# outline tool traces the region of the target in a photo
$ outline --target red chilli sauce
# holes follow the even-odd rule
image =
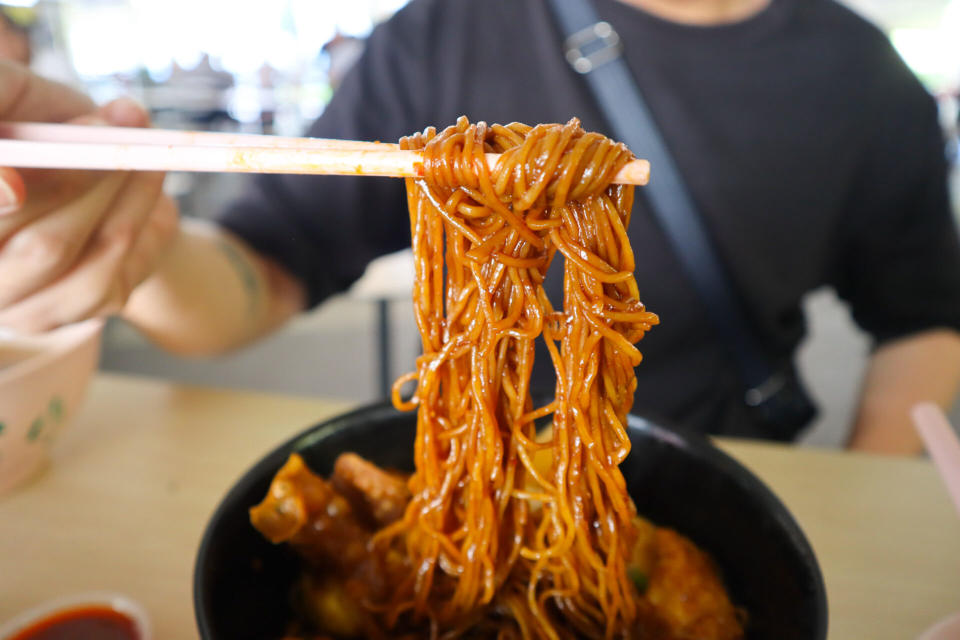
[[[100,605],[91,605],[58,611],[38,621],[14,635],[10,640],[140,640],[140,635],[135,622],[126,615],[109,607]]]

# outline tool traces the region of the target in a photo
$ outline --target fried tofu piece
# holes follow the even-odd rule
[[[741,616],[730,600],[715,566],[710,557],[687,538],[670,529],[656,528],[653,539],[654,559],[647,577],[648,582],[644,597],[664,624],[672,640],[738,640],[744,637]]]
[[[249,511],[252,525],[273,543],[288,542],[304,557],[313,564],[351,571],[367,557],[367,544],[372,532],[359,522],[349,501],[335,490],[332,484],[312,472],[298,454],[293,454],[275,476],[265,499]]]
[[[638,516],[633,519],[637,538],[631,556],[627,563],[628,571],[639,591],[643,593],[647,586],[647,579],[653,568],[656,558],[656,535],[657,527],[647,520]]]

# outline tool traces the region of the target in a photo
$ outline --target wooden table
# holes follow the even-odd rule
[[[271,447],[302,428],[346,408],[343,403],[251,393],[226,392],[102,374],[94,382],[84,410],[57,444],[51,467],[33,483],[0,499],[0,621],[49,598],[81,591],[106,589],[122,592],[142,602],[152,616],[157,640],[196,638],[191,588],[194,557],[205,523],[221,496],[238,476]],[[823,567],[829,594],[831,639],[909,639],[940,617],[960,608],[960,523],[930,463],[920,460],[890,459],[845,453],[726,441],[720,445],[755,471],[788,505],[808,535]]]

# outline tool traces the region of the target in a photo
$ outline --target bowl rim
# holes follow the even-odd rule
[[[102,318],[93,318],[79,322],[59,327],[47,333],[38,335],[12,335],[0,334],[0,346],[6,345],[25,348],[36,353],[26,358],[0,370],[0,385],[4,384],[32,373],[81,348],[90,341],[99,339],[105,324]]]
[[[773,516],[803,560],[803,564],[811,569],[811,578],[815,586],[815,606],[823,612],[812,640],[823,640],[827,638],[829,614],[826,586],[819,562],[807,538],[790,510],[763,481],[748,468],[712,443],[706,435],[681,428],[668,428],[635,414],[628,414],[627,428],[649,433],[660,441],[666,441],[698,458],[707,460],[743,488],[754,495],[764,509]],[[202,560],[210,554],[214,528],[228,515],[228,506],[261,480],[264,474],[279,468],[289,454],[352,427],[361,418],[368,422],[404,413],[415,415],[415,412],[399,412],[389,400],[360,406],[345,413],[334,415],[300,431],[282,442],[257,460],[240,475],[221,498],[205,526],[194,562],[193,589],[194,616],[202,639],[212,638],[210,625],[203,611],[202,593],[207,587],[207,579],[201,568]]]

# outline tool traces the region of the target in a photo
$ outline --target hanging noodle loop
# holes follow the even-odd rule
[[[374,547],[400,551],[409,573],[384,601],[368,604],[383,615],[386,626],[428,624],[433,637],[455,637],[498,618],[497,635],[503,638],[631,638],[637,615],[637,595],[625,569],[634,539],[634,508],[618,465],[630,451],[625,426],[636,386],[634,369],[642,357],[634,345],[659,320],[640,303],[627,231],[634,188],[610,183],[613,177],[633,156],[625,146],[582,130],[576,118],[563,125],[487,125],[462,119],[437,135],[433,128],[401,140],[401,148],[423,150],[423,178],[406,180],[416,272],[413,303],[424,350],[414,374],[400,378],[394,388],[394,404],[403,409],[419,408],[411,499],[403,518],[376,534]],[[530,389],[535,340],[543,336],[556,372],[555,400],[543,407],[534,406]],[[564,257],[562,310],[553,310],[542,285],[549,266],[558,250]],[[550,441],[537,443],[534,421],[553,414]],[[414,379],[417,384],[413,398],[400,400],[400,387]],[[488,167],[483,153],[503,154],[495,167]]]

